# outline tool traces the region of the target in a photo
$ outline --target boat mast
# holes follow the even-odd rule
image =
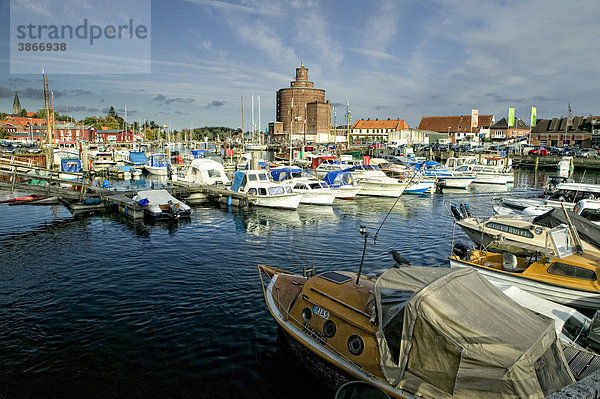
[[[261,117],[260,112],[261,114],[260,99],[260,95],[257,95],[258,101],[258,131],[259,145],[262,145],[261,122]]]
[[[254,96],[252,92],[251,97],[251,142],[254,143],[255,143],[255,127],[254,108]]]
[[[242,131],[242,151],[241,151],[243,154],[244,150],[244,125],[243,110],[244,112],[243,103],[243,96],[241,96],[241,111],[242,127],[241,125]]]

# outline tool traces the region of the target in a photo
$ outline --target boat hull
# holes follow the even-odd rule
[[[313,190],[311,191],[303,191],[298,193],[301,194],[300,204],[321,205],[331,205],[336,197],[338,190]]]
[[[337,199],[353,199],[359,192],[362,188],[363,187],[357,186],[353,186],[347,185],[349,186],[341,186],[336,188],[339,190],[335,197]]]
[[[450,267],[474,267],[490,281],[494,283],[515,285],[525,291],[537,295],[554,302],[571,306],[592,309],[600,309],[600,294],[592,292],[562,287],[557,285],[546,283],[528,278],[520,274],[491,269],[468,262],[451,258],[450,263]]]
[[[406,183],[399,183],[391,184],[387,183],[369,182],[364,180],[359,182],[362,188],[358,193],[358,195],[365,196],[393,197],[397,197],[403,194],[407,185]]]
[[[444,182],[444,186],[447,188],[465,189],[474,181],[474,177],[438,177],[438,180]]]
[[[384,381],[364,371],[361,367],[336,353],[291,323],[289,319],[285,317],[276,304],[276,300],[272,295],[278,275],[274,275],[265,291],[265,301],[269,311],[285,334],[291,344],[293,350],[301,352],[301,359],[306,358],[309,354],[318,358],[327,364],[327,368],[317,370],[331,370],[333,376],[333,381],[346,381],[352,379],[361,380],[369,383],[381,389],[394,398],[414,398],[414,396],[403,391],[394,388]],[[328,382],[331,383],[332,378],[328,378]]]
[[[285,209],[296,209],[301,201],[302,195],[296,194],[291,195],[271,196],[268,197],[252,196],[249,197],[249,202],[256,206]]]
[[[167,168],[168,167],[159,167],[149,166],[145,166],[146,171],[150,174],[154,175],[163,176],[167,176],[168,173]]]

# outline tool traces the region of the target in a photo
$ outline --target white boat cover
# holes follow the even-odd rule
[[[426,398],[542,398],[572,382],[573,378],[558,342],[554,328],[554,321],[520,306],[506,296],[472,268],[457,269],[410,266],[390,269],[381,275],[374,286],[379,324],[377,335],[382,370],[389,383],[396,387]]]

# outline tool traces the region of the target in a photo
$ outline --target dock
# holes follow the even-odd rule
[[[19,192],[56,198],[74,213],[85,213],[114,210],[134,220],[144,217],[144,208],[132,199],[137,191],[120,191],[93,185],[93,177],[86,173],[69,173],[69,175],[76,176],[75,180],[60,178],[58,171],[35,166],[30,162],[26,162],[14,159],[0,158],[0,190],[4,191]],[[223,185],[204,185],[192,184],[188,185],[172,182],[175,186],[164,188],[173,196],[183,201],[194,194],[203,194],[211,202],[239,207],[246,207],[250,205],[249,196],[243,193],[232,192]]]

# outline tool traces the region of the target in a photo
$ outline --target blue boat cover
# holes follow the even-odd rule
[[[240,190],[242,182],[246,174],[242,171],[236,171],[234,175],[234,178],[231,186],[231,190],[237,192]]]
[[[145,153],[140,151],[130,151],[129,154],[129,161],[135,165],[139,165],[138,166],[147,164],[148,160],[149,160]]]
[[[194,158],[194,159],[203,158],[205,153],[210,151],[206,149],[195,149],[191,151],[191,152]]]
[[[292,173],[300,172],[304,172],[301,168],[297,167],[283,166],[285,167],[280,167],[273,169],[270,170],[271,175],[274,181],[283,181],[286,177]]]
[[[335,188],[345,185],[352,185],[352,174],[345,170],[343,171],[331,171],[326,174],[323,180],[327,183],[330,187]],[[336,183],[336,178],[340,177],[339,178]]]
[[[64,158],[66,159],[61,159],[61,171],[66,172],[74,172],[76,173],[81,172],[81,163],[79,159],[69,158]]]

